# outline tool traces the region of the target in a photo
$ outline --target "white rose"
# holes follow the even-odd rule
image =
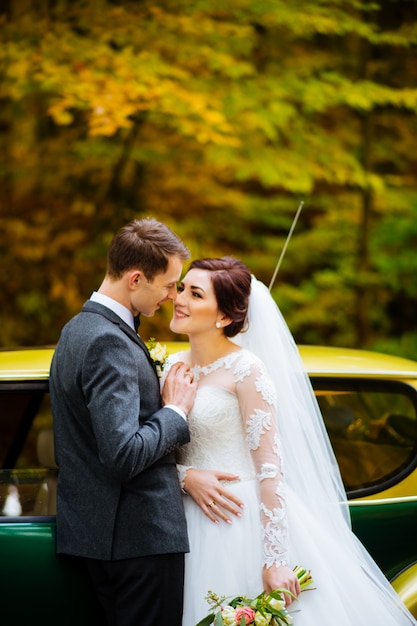
[[[234,608],[228,605],[227,605],[223,607],[222,608],[222,616],[223,622],[225,626],[236,626],[236,621],[235,616],[236,612]]]
[[[285,609],[285,602],[282,598],[282,600],[274,599],[276,598],[271,598],[268,603],[274,609],[278,611],[278,610],[282,610]]]
[[[272,616],[272,615],[268,613],[265,615],[260,614],[262,613],[257,612],[255,614],[255,626],[268,626],[271,620]]]
[[[152,348],[151,354],[152,358],[156,361],[163,362],[166,356],[166,346],[162,347],[160,343],[157,343],[153,349]]]

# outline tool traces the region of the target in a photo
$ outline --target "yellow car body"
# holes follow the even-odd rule
[[[316,346],[299,346],[300,353],[316,394],[337,459],[349,498],[353,529],[383,570],[413,614],[417,617],[417,543],[415,530],[417,515],[417,362],[401,358],[368,351]],[[52,493],[56,470],[37,456],[39,437],[51,442],[52,419],[48,396],[49,369],[53,351],[51,347],[0,351],[0,550],[2,557],[0,567],[0,588],[4,597],[10,598],[17,612],[16,623],[38,619],[46,626],[55,625],[58,613],[60,625],[94,626],[92,612],[82,575],[61,562],[54,552],[55,522]],[[187,347],[187,343],[167,342],[167,350],[171,354]],[[16,489],[20,498],[20,509],[6,506]],[[46,594],[49,600],[36,607],[36,598]],[[20,602],[20,591],[26,601]],[[22,575],[26,582],[22,590]]]

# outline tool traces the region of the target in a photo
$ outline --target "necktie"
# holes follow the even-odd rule
[[[138,315],[134,316],[134,324],[135,330],[137,333],[140,325],[140,312]]]

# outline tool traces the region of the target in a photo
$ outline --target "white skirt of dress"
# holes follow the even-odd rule
[[[206,517],[190,496],[185,496],[184,501],[190,546],[190,551],[185,557],[184,607],[183,626],[194,626],[210,612],[210,606],[204,598],[209,590],[220,596],[233,597],[244,594],[254,597],[262,592],[262,547],[261,543],[259,503],[257,493],[257,482],[254,480],[228,485],[227,489],[234,492],[244,503],[243,515],[238,518],[229,514],[233,524],[228,524],[222,521],[216,524]]]
[[[311,570],[314,581],[313,589],[303,592],[297,601],[293,602],[289,610],[293,614],[294,626],[386,626],[409,626],[417,623],[399,601],[389,585],[378,586],[359,565],[354,553],[364,551],[363,547],[354,537],[348,550],[324,534],[311,517],[308,510],[295,494],[290,492],[286,496],[290,535],[290,547],[291,567],[298,565]],[[227,485],[228,490],[232,491],[245,503],[241,518],[233,517],[231,525],[221,522],[217,525],[206,517],[189,495],[184,497],[190,545],[190,553],[186,555],[185,564],[184,607],[183,626],[195,626],[211,609],[205,598],[209,590],[220,596],[234,597],[241,594],[253,598],[262,592],[262,564],[263,554],[256,480]]]

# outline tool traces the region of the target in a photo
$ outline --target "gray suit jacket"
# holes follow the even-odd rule
[[[80,312],[64,327],[53,357],[50,375],[50,390],[54,424],[56,461],[59,468],[57,496],[57,552],[106,560],[166,553],[187,552],[189,548],[181,494],[173,450],[189,441],[188,425],[174,409],[162,408],[158,377],[146,348],[136,333],[113,312],[99,303],[88,301]]]

